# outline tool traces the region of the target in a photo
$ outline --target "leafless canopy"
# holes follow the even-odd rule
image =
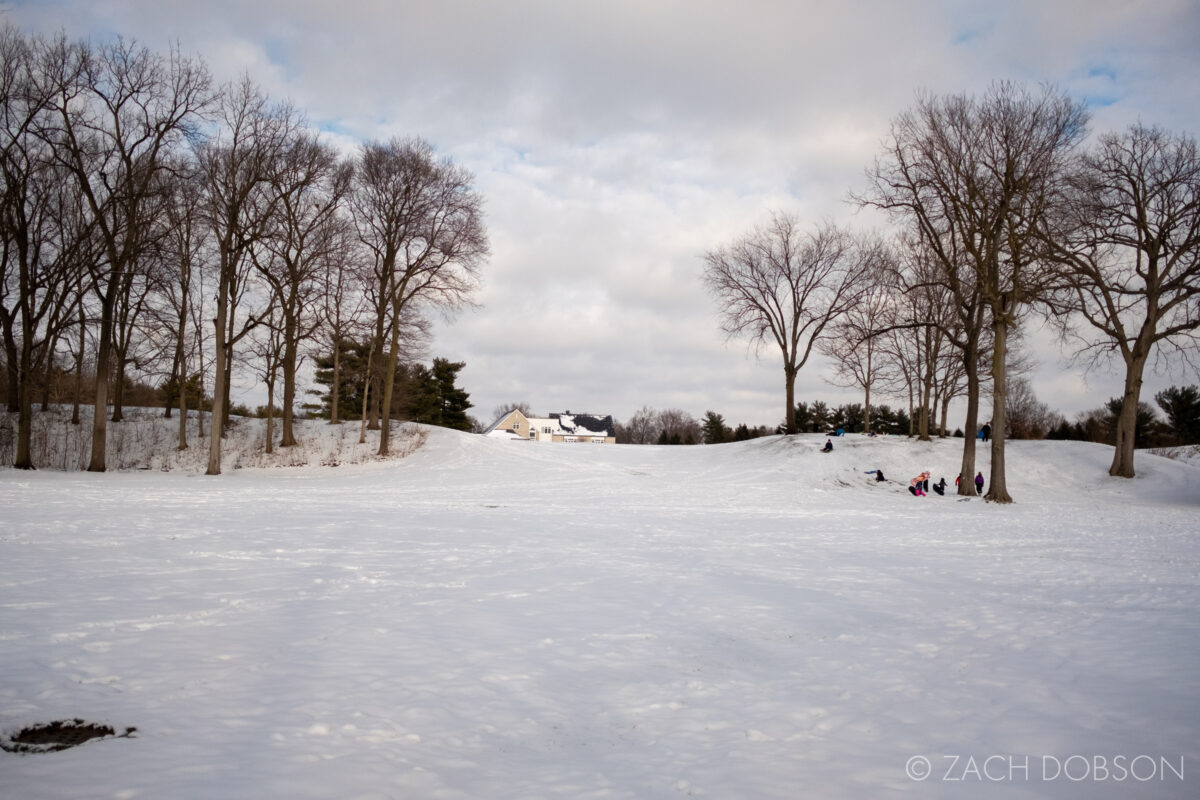
[[[962,323],[960,343],[968,379],[967,429],[973,430],[978,418],[978,353],[983,325],[992,327],[993,428],[991,477],[988,500],[1010,503],[1004,473],[1004,428],[1006,349],[1009,330],[1016,325],[1021,305],[1042,298],[1053,286],[1054,274],[1043,254],[1039,233],[1063,182],[1075,148],[1085,133],[1087,115],[1082,104],[1048,86],[1036,94],[1012,82],[997,82],[981,97],[919,95],[913,108],[895,119],[885,153],[867,173],[872,186],[859,202],[886,210],[919,235],[953,298]],[[974,471],[974,438],[966,437],[961,475],[968,476]]]
[[[382,456],[388,453],[389,431],[388,422],[393,378],[401,347],[400,332],[406,312],[423,308],[456,309],[469,303],[477,282],[478,272],[489,251],[480,195],[472,188],[473,178],[467,169],[436,157],[432,147],[420,139],[393,139],[386,142],[372,142],[362,146],[350,203],[359,239],[372,256],[377,305],[377,345],[381,346],[385,337],[390,340],[383,385],[383,419],[379,451]]]
[[[729,337],[746,337],[755,347],[773,343],[781,353],[785,374],[787,431],[795,433],[794,380],[831,324],[857,302],[868,283],[868,276],[881,255],[879,248],[858,242],[847,232],[829,223],[810,230],[805,230],[794,216],[776,211],[766,223],[732,243],[705,253],[704,284],[719,304],[722,328]]]
[[[1070,181],[1061,215],[1046,229],[1045,243],[1062,266],[1060,276],[1065,287],[1058,300],[1084,320],[1094,335],[1084,337],[1084,353],[1098,359],[1117,352],[1126,366],[1122,414],[1118,421],[1116,448],[1110,474],[1133,478],[1134,432],[1143,373],[1148,360],[1168,345],[1186,360],[1194,351],[1200,329],[1200,157],[1194,137],[1171,135],[1162,130],[1137,124],[1124,133],[1101,136],[1097,146],[1082,157]]]

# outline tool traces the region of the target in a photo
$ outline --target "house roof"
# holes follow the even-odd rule
[[[575,414],[568,412],[552,413],[548,417],[557,421],[560,428],[568,435],[593,435],[615,436],[615,425],[611,415]]]

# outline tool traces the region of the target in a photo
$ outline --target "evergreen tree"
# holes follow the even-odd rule
[[[189,376],[184,385],[188,410],[195,410],[201,408],[202,399],[206,401],[201,395],[201,376],[198,372]],[[159,390],[163,405],[168,409],[178,408],[179,394],[179,377],[172,374],[163,384]]]
[[[466,411],[472,407],[467,392],[456,385],[457,375],[466,363],[435,358],[431,367],[421,364],[399,364],[395,372],[392,396],[392,417],[465,431],[471,430],[472,422]],[[366,342],[344,342],[341,356],[341,380],[339,392],[339,418],[352,419],[361,416],[370,343]],[[316,358],[315,383],[327,387],[332,385],[332,354]],[[330,416],[330,391],[314,392],[320,400],[318,415],[325,418]]]
[[[809,404],[802,402],[796,403],[796,419],[795,424],[798,432],[808,432],[813,430],[813,416]]]
[[[860,432],[863,426],[864,412],[862,404],[858,403],[849,403],[838,407],[834,410],[831,419],[831,428],[840,429],[847,433]]]
[[[445,359],[435,358],[430,372],[436,413],[433,424],[457,430],[467,431],[471,430],[471,423],[466,411],[473,406],[469,401],[469,394],[456,384],[458,373],[465,366],[465,362],[451,362]]]
[[[1193,385],[1182,387],[1171,387],[1155,395],[1155,400],[1166,416],[1174,438],[1177,444],[1183,445],[1200,443],[1200,389]]]
[[[722,443],[728,441],[730,437],[730,431],[726,426],[722,415],[710,410],[706,414],[702,425],[703,441],[708,444],[713,444]]]
[[[817,400],[811,405],[810,414],[811,432],[823,432],[829,428],[832,420],[832,413],[825,402]]]
[[[435,357],[431,368],[422,364],[400,365],[397,369],[394,397],[398,404],[398,415],[411,421],[465,431],[471,430],[471,421],[465,411],[473,406],[469,401],[469,394],[456,385],[458,372],[465,366],[465,362],[453,362]]]
[[[361,416],[364,391],[366,386],[366,374],[370,342],[343,341],[340,360],[339,407],[338,419],[347,420],[357,419]],[[328,388],[324,393],[317,390],[313,392],[320,401],[319,410],[313,412],[315,416],[330,418],[331,389],[333,378],[333,353],[327,355],[319,356],[315,359],[315,383]]]
[[[1152,406],[1144,401],[1139,401],[1135,419],[1134,434],[1134,447],[1141,447],[1152,446],[1158,424],[1157,416]],[[1109,400],[1105,405],[1104,410],[1107,415],[1105,421],[1113,439],[1123,408],[1123,398],[1117,397]]]

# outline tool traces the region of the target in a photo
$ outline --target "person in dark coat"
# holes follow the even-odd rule
[[[876,470],[875,478],[876,482],[882,482],[887,481],[881,469]]]
[[[989,440],[991,429],[990,420],[981,428],[981,438],[983,442],[987,442]]]
[[[940,496],[944,496],[946,487],[946,482],[943,476],[938,483],[933,485],[932,490]]]
[[[985,482],[985,480],[982,475],[981,470],[977,475],[974,480],[977,491],[977,495],[982,495]]]
[[[830,452],[833,450],[833,446],[831,440],[828,438],[821,452]]]

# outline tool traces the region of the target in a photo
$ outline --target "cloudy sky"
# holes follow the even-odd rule
[[[537,413],[566,410],[610,413],[624,421],[642,406],[720,412],[729,423],[775,424],[784,417],[781,357],[722,337],[714,304],[701,286],[702,253],[745,232],[778,208],[812,221],[835,220],[859,229],[885,229],[884,222],[847,204],[896,115],[911,105],[915,91],[978,92],[997,79],[1052,83],[1089,103],[1095,132],[1121,129],[1137,119],[1177,132],[1200,133],[1200,3],[1195,0],[862,1],[734,0],[438,0],[20,0],[0,3],[5,17],[26,31],[99,38],[120,34],[164,51],[172,42],[202,57],[221,81],[249,72],[273,97],[289,98],[347,152],[366,139],[418,135],[473,172],[485,200],[491,251],[477,310],[439,325],[432,354],[467,363],[460,377],[483,421],[501,404],[526,400]],[[1119,392],[1119,376],[1069,367],[1047,337],[1033,336],[1039,362],[1035,388],[1041,398],[1070,416]],[[814,359],[800,374],[796,398],[846,402],[857,395],[827,385],[828,365]],[[1146,397],[1167,384],[1198,382],[1197,374],[1179,369],[1148,381]]]

